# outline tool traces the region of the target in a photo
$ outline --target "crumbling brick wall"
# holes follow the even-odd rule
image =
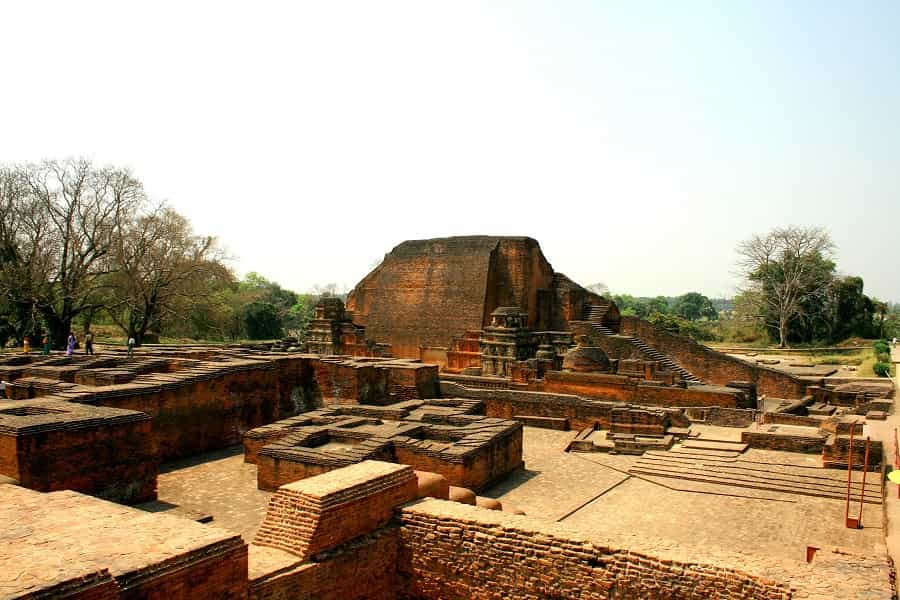
[[[828,436],[822,434],[798,435],[783,434],[765,431],[744,431],[741,435],[741,441],[753,448],[815,454],[822,453]]]
[[[401,585],[397,571],[399,548],[399,528],[391,524],[359,538],[337,549],[320,554],[316,559],[286,572],[250,580],[248,600],[395,600],[400,592]]]
[[[91,401],[98,405],[135,410],[150,415],[159,446],[161,461],[167,461],[241,443],[243,434],[250,429],[277,420],[279,410],[278,393],[278,374],[274,369],[261,367],[208,378],[191,380],[179,385],[139,388],[129,395],[99,395]]]
[[[791,374],[747,362],[714,350],[685,337],[672,334],[662,330],[642,319],[635,317],[622,317],[621,334],[637,337],[662,352],[668,355],[698,378],[707,382],[724,385],[732,381],[745,381],[755,383],[759,394],[783,398],[799,398],[805,395],[807,382]]]
[[[849,435],[831,436],[823,449],[823,464],[827,467],[846,468],[850,446],[850,439]],[[860,468],[864,465],[866,458],[866,438],[856,435],[853,440],[852,452],[854,468]],[[868,462],[870,470],[877,468],[883,460],[883,443],[878,440],[870,440]]]
[[[739,390],[716,386],[691,387],[687,388],[647,384],[620,375],[548,371],[542,382],[536,382],[530,387],[536,391],[565,394],[572,394],[609,401],[615,401],[646,405],[681,407],[694,406],[718,406],[735,409],[744,396]]]
[[[314,362],[315,377],[322,395],[324,404],[366,404],[383,405],[389,403],[388,387],[389,371],[382,369],[376,368],[375,364],[363,364],[352,361],[335,360],[319,360]]]
[[[354,312],[354,323],[365,326],[369,339],[391,344],[395,356],[418,358],[419,346],[447,346],[454,334],[482,327],[489,268],[492,253],[497,245],[497,238],[474,236],[436,240],[420,240],[403,242],[386,255],[384,261],[356,286],[348,297],[347,308]]]
[[[518,416],[531,416],[567,419],[570,427],[575,430],[596,426],[607,429],[611,426],[613,409],[630,406],[626,403],[596,400],[578,397],[574,395],[520,390],[497,390],[468,388],[458,384],[441,380],[442,393],[446,396],[470,398],[481,400],[484,404],[486,416],[508,419],[513,419]],[[683,416],[677,408],[659,407],[659,414],[670,420],[672,425],[684,426]]]
[[[591,542],[569,529],[532,518],[506,514],[441,500],[428,499],[404,507],[401,512],[401,551],[399,568],[408,583],[405,598],[459,600],[508,597],[525,598],[576,598],[592,600],[647,598],[688,599],[709,597],[733,600],[790,599],[790,590],[780,584],[729,568],[666,560],[628,550],[605,547]]]

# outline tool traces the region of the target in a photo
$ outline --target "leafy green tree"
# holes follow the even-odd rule
[[[668,299],[664,296],[658,296],[653,298],[641,297],[637,297],[627,294],[614,295],[613,298],[619,308],[621,314],[628,316],[637,316],[644,319],[648,318],[652,313],[668,314],[670,310]]]
[[[657,296],[653,298],[647,299],[647,310],[648,314],[656,313],[665,314],[670,314],[670,305],[667,297],[663,296]]]
[[[249,272],[239,284],[239,291],[246,293],[257,301],[270,304],[275,308],[280,322],[286,325],[291,322],[291,309],[298,301],[297,293],[284,289],[276,282],[269,280],[255,272]]]
[[[716,335],[708,324],[699,323],[687,320],[674,314],[666,314],[655,312],[649,316],[647,320],[659,328],[670,332],[676,334],[691,338],[698,341],[714,341],[718,339]]]
[[[315,316],[315,307],[318,301],[318,297],[312,294],[298,294],[296,303],[290,309],[284,323],[285,329],[298,337],[305,335],[308,329],[309,323]]]
[[[272,304],[267,302],[256,301],[248,305],[244,308],[244,319],[246,326],[247,338],[256,340],[280,338],[282,334],[283,326],[276,307]]]
[[[839,341],[851,336],[869,337],[877,335],[873,320],[875,313],[875,305],[871,299],[863,293],[864,285],[862,277],[847,277],[835,280],[832,285],[829,294],[831,325],[831,341]]]
[[[702,318],[709,320],[713,320],[718,317],[718,313],[710,299],[704,295],[697,292],[690,292],[676,298],[674,305],[674,313],[690,321],[696,321]]]

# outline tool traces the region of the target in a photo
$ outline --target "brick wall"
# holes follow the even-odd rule
[[[153,429],[158,441],[161,461],[168,461],[241,443],[243,433],[250,429],[277,420],[279,411],[279,378],[275,369],[260,369],[230,373],[207,379],[192,380],[176,386],[137,388],[130,395],[100,395],[90,400],[98,405],[136,410],[152,416]]]
[[[314,363],[319,361],[309,356],[287,355],[276,355],[268,357],[274,361],[278,380],[278,385],[275,391],[278,402],[278,418],[285,418],[323,406],[322,394],[315,376]]]
[[[400,583],[397,571],[399,534],[397,526],[388,526],[364,536],[333,551],[322,553],[315,560],[284,572],[251,578],[249,586],[248,600],[395,600],[400,592]]]
[[[351,361],[329,360],[319,360],[314,363],[315,376],[325,404],[385,404],[389,402],[388,389],[388,372],[382,369],[378,369],[372,364],[362,364]]]
[[[698,407],[685,409],[687,416],[693,421],[701,422],[710,425],[730,427],[747,427],[756,421],[757,411],[752,409],[734,409],[718,407]]]
[[[438,397],[438,365],[409,363],[403,364],[392,364],[388,363],[377,368],[388,371],[388,387],[393,394],[398,389],[409,389],[413,394],[412,398],[425,399]]]
[[[850,446],[850,440],[849,435],[831,436],[825,445],[823,453],[823,463],[825,467],[846,468]],[[854,468],[860,468],[865,464],[866,442],[864,437],[854,435],[852,452]],[[883,446],[881,441],[871,439],[869,450],[869,469],[874,470],[883,461]]]
[[[286,484],[330,472],[348,466],[354,462],[352,458],[324,461],[317,455],[315,459],[306,462],[302,462],[292,455],[283,456],[277,449],[259,451],[256,455],[258,489],[273,491]],[[380,450],[369,455],[369,459],[394,462],[394,457],[389,444],[383,446]]]
[[[304,559],[315,556],[383,526],[392,518],[395,507],[416,497],[418,487],[417,479],[411,467],[376,461],[365,461],[360,463],[310,479],[295,482],[281,487],[270,500],[266,516],[254,540],[255,544],[283,550]]]
[[[420,599],[540,598],[623,599],[635,598],[684,600],[704,597],[737,600],[790,598],[790,591],[777,583],[727,568],[659,559],[638,552],[605,547],[591,542],[569,529],[533,518],[505,514],[441,500],[428,499],[404,507],[401,512],[401,539],[400,570],[408,585],[405,597]]]
[[[186,556],[178,557],[169,564],[152,564],[141,570],[116,577],[122,588],[120,599],[125,600],[193,600],[199,598],[214,598],[224,600],[242,600],[247,597],[248,547],[238,536],[231,544],[225,544]]]
[[[744,431],[741,435],[741,441],[754,448],[816,454],[821,453],[824,449],[827,438],[824,434],[785,434],[777,432],[759,431]]]
[[[608,430],[612,422],[612,410],[623,406],[627,403],[582,398],[576,395],[522,390],[486,390],[470,388],[452,382],[441,380],[441,388],[444,396],[470,398],[481,400],[484,404],[486,415],[506,419],[513,419],[518,416],[532,416],[568,419],[570,428],[577,430],[597,425]],[[678,408],[670,407],[659,407],[659,414],[670,420],[672,425],[681,426],[685,425],[683,416]],[[645,407],[638,405],[633,407],[640,409]]]
[[[498,238],[474,237],[403,242],[386,255],[384,261],[358,284],[347,298],[347,309],[354,312],[354,323],[365,326],[368,339],[391,344],[395,356],[418,358],[420,346],[447,346],[455,334],[482,327],[489,269],[492,255],[497,246]]]
[[[15,437],[18,465],[18,478],[20,485],[39,491],[73,490],[90,494],[109,500],[125,503],[138,503],[156,499],[156,489],[159,460],[149,418],[132,422],[69,430],[56,430]]]
[[[467,488],[478,491],[488,487],[513,471],[522,467],[522,427],[510,430],[508,435],[497,437],[482,445],[475,450],[460,456],[458,461],[449,461],[445,455],[430,453],[426,448],[398,443],[394,443],[394,455],[397,462],[411,466],[416,470],[438,473],[446,478],[450,485]]]
[[[778,424],[813,427],[819,427],[824,424],[824,420],[819,418],[797,415],[786,413],[763,412],[763,423],[770,424]]]
[[[795,376],[773,369],[743,361],[699,344],[688,338],[672,334],[657,328],[650,323],[636,317],[622,317],[621,334],[637,337],[662,352],[671,356],[674,360],[701,380],[716,384],[723,385],[733,381],[745,381],[755,383],[759,394],[763,394],[780,398],[801,398],[805,393],[807,382]],[[625,350],[631,345],[608,337],[606,341],[600,339],[596,340],[612,357],[621,358],[613,352],[626,351],[632,356],[635,350]]]

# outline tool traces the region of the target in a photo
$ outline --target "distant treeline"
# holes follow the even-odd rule
[[[313,314],[318,295],[334,291],[334,284],[300,295],[252,272],[239,281],[228,264],[229,260],[215,237],[196,235],[189,220],[164,203],[151,201],[137,178],[128,169],[95,165],[87,160],[68,160],[16,165],[0,165],[0,345],[21,344],[26,335],[36,342],[47,336],[55,347],[61,347],[70,332],[86,331],[94,325],[119,332],[123,338],[134,337],[138,344],[165,336],[205,340],[270,339],[303,332]]]
[[[789,344],[838,343],[849,338],[890,338],[900,335],[900,306],[867,296],[864,292],[864,283],[862,277],[837,274],[833,245],[827,232],[821,228],[801,227],[777,228],[764,236],[756,236],[740,244],[738,249],[746,282],[745,287],[732,299],[712,299],[695,291],[676,297],[636,297],[626,294],[610,294],[624,315],[636,315],[667,329],[702,341],[777,342],[782,345]]]

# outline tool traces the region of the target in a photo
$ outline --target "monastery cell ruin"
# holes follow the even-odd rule
[[[885,545],[886,470],[897,450],[881,423],[895,403],[893,384],[840,378],[823,366],[778,368],[720,352],[656,327],[556,272],[532,238],[475,236],[402,242],[343,299],[321,297],[307,338],[262,346],[144,346],[131,357],[123,349],[103,348],[95,355],[0,354],[0,380],[6,382],[0,422],[0,598],[143,599],[430,599],[503,598],[682,599],[895,598],[894,573]]]

